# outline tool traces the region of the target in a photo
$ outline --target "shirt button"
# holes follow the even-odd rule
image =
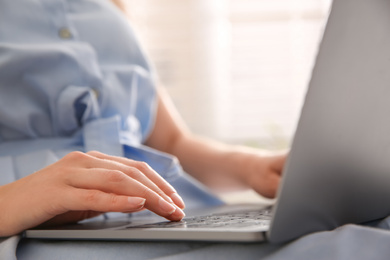
[[[68,39],[72,38],[72,34],[68,28],[61,28],[59,31],[59,36],[64,39]]]
[[[92,88],[92,92],[96,98],[99,98],[99,91],[96,89]]]

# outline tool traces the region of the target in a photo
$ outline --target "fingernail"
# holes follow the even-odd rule
[[[183,200],[178,194],[179,193],[175,193],[171,194],[171,197],[175,204],[178,206],[182,209],[186,208],[185,207],[185,204]]]
[[[179,220],[178,221],[184,218],[185,217],[185,213],[178,207],[177,206],[175,211],[171,216],[171,218],[175,220]]]
[[[170,203],[174,203],[174,201],[172,200],[173,199],[167,196],[163,196],[167,198],[165,199]]]
[[[128,201],[133,208],[138,209],[144,207],[146,200],[147,199],[136,197],[128,197]]]
[[[169,203],[165,200],[162,198],[160,198],[159,201],[159,205],[162,210],[170,215],[175,212],[176,208],[175,206]]]

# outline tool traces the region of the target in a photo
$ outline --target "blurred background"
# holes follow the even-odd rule
[[[225,142],[272,150],[289,148],[297,124],[317,50],[331,4],[331,0],[145,0],[141,1],[126,0],[131,22],[155,67],[162,82],[170,94],[179,112],[193,132]],[[273,203],[275,200],[267,200],[251,190],[219,194],[221,198],[228,202],[248,202]]]
[[[193,132],[227,142],[269,149],[282,149],[288,147],[295,130],[317,49],[326,20],[331,0],[150,0],[126,0],[132,23],[157,70],[161,80],[170,94],[179,112]]]

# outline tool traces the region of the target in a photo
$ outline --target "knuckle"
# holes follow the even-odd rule
[[[116,208],[117,205],[120,204],[119,197],[117,195],[113,194],[109,194],[109,206],[110,204],[112,208]]]
[[[103,154],[101,152],[94,150],[92,151],[87,152],[87,154],[95,157],[101,156]]]
[[[145,172],[151,169],[151,167],[145,162],[140,161],[136,163],[135,167],[142,172]]]
[[[147,187],[143,185],[142,187],[141,185],[141,187],[138,194],[136,195],[141,197],[143,198],[147,198],[151,196],[152,191]]]
[[[85,153],[78,151],[73,151],[69,153],[63,158],[68,159],[74,161],[78,161],[83,160],[88,157],[87,156]]]
[[[106,180],[106,181],[112,183],[119,183],[125,181],[125,179],[128,177],[120,171],[116,170],[108,170],[104,172]]]
[[[165,193],[161,190],[157,190],[156,193],[161,197],[165,199],[168,197],[166,193]]]
[[[143,175],[141,171],[137,168],[132,167],[128,167],[126,170],[126,174],[130,177],[134,179],[138,179]]]
[[[99,197],[99,192],[96,190],[88,190],[84,195],[84,201],[88,204],[92,203],[96,203],[98,201]]]

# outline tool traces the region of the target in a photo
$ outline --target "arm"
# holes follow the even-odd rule
[[[274,197],[279,183],[280,176],[286,155],[280,155],[270,156],[257,150],[244,147],[239,147],[229,146],[199,137],[194,135],[188,130],[170,102],[169,98],[161,88],[159,91],[159,102],[156,121],[154,129],[146,142],[146,145],[165,152],[175,155],[181,163],[185,171],[189,173],[199,180],[212,187],[220,188],[235,187],[252,187],[259,193],[267,197]],[[114,4],[126,14],[126,10],[125,5],[122,0],[111,0]]]
[[[174,155],[178,158],[186,172],[187,172],[210,187],[219,188],[224,188],[251,187],[265,197],[275,197],[286,155],[268,155],[258,150],[223,144],[210,140],[196,136],[190,132],[176,112],[167,95],[163,89],[159,89],[159,99],[155,126],[146,144],[154,148]]]

